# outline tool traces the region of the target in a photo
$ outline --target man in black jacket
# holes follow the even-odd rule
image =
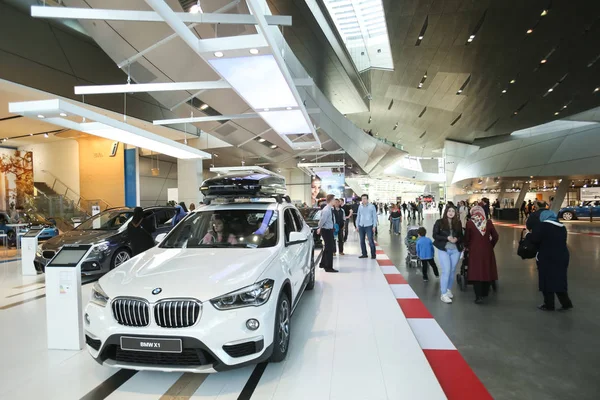
[[[344,229],[346,217],[344,209],[341,206],[342,202],[341,199],[335,199],[334,202],[334,207],[333,211],[334,221],[339,227],[337,235],[337,239],[339,252],[339,255],[344,256]],[[334,255],[336,254],[334,250]]]

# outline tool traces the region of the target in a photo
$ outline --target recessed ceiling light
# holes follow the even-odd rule
[[[260,138],[257,140],[261,143],[265,142],[266,140],[262,138]]]
[[[507,91],[505,88],[503,91],[502,89],[502,92],[503,94],[508,92]]]
[[[549,92],[553,92],[554,89],[553,88],[549,88],[548,91]]]
[[[423,87],[423,83],[419,83],[418,87],[421,88]]]
[[[62,117],[67,117],[67,114],[63,112],[62,111],[59,115]]]
[[[510,84],[512,84],[516,83],[516,80],[514,79],[513,78],[510,82]]]
[[[250,49],[249,52],[254,55],[259,54],[259,50],[257,49]]]
[[[462,89],[459,89],[457,92],[458,94],[462,93]]]
[[[475,35],[470,35],[469,39],[473,40],[475,37]]]
[[[33,136],[33,133],[30,133],[30,136]]]
[[[547,59],[542,59],[540,62],[541,64],[545,64],[547,61]]]
[[[544,9],[541,13],[541,15],[542,17],[547,15],[548,14],[548,10]]]
[[[217,158],[220,156],[217,154],[213,154],[214,157]]]
[[[270,147],[273,149],[277,148],[277,145],[271,145]]]
[[[555,116],[559,115],[559,112],[555,112],[554,114]]]
[[[301,161],[305,161],[306,159],[307,158],[302,158]]]
[[[200,110],[206,110],[209,106],[209,105],[205,103],[205,105],[204,103],[201,107],[200,105]]]
[[[514,115],[517,115],[518,113],[518,111],[516,111],[515,110]]]
[[[419,40],[423,40],[424,36],[419,36],[418,38]]]
[[[263,111],[267,112],[271,110],[269,108],[265,108]]]
[[[199,3],[197,3],[190,7],[190,8],[189,12],[193,14],[202,13],[203,11]]]
[[[44,136],[46,138],[50,137],[49,136],[48,133],[45,133]]]
[[[563,109],[566,109],[567,107],[567,105],[565,105],[564,104]]]
[[[41,114],[38,114],[37,117],[41,119],[45,118],[45,116]]]
[[[593,92],[594,93],[598,93],[596,92],[600,91],[600,87],[596,87]]]
[[[286,110],[292,110],[292,107],[286,107]]]
[[[224,53],[219,51],[215,52],[214,51],[214,56],[218,58],[220,58],[224,56]]]
[[[533,29],[528,29],[526,32],[527,34],[531,34],[533,31]]]

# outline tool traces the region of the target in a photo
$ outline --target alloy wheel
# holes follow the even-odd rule
[[[569,221],[573,219],[573,214],[570,212],[564,212],[563,215],[563,219]]]
[[[289,304],[286,298],[280,303],[279,318],[279,345],[281,353],[285,353],[288,345],[290,332],[290,313]]]
[[[128,252],[124,251],[121,251],[116,255],[115,260],[115,267],[117,267],[130,259],[131,257]]]

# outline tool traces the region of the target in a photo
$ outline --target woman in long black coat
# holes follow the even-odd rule
[[[569,252],[567,246],[567,231],[564,225],[558,222],[556,214],[549,210],[545,210],[540,215],[540,222],[533,229],[531,235],[531,241],[538,246],[537,263],[539,275],[539,290],[544,294],[544,303],[537,307],[541,310],[546,311],[553,311],[555,307],[554,295],[556,294],[562,306],[561,310],[566,310],[574,308],[568,294],[567,271],[569,263]]]

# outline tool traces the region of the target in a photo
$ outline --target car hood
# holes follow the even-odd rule
[[[44,242],[43,249],[46,250],[56,250],[66,244],[95,244],[103,241],[117,234],[118,231],[85,230],[84,230],[72,230]]]
[[[194,298],[203,302],[255,283],[277,255],[277,247],[260,249],[230,248],[172,249],[153,248],[118,267],[100,279],[100,285],[110,298],[123,296],[144,298],[152,302],[167,298]],[[162,288],[161,294],[151,295],[154,288]]]

